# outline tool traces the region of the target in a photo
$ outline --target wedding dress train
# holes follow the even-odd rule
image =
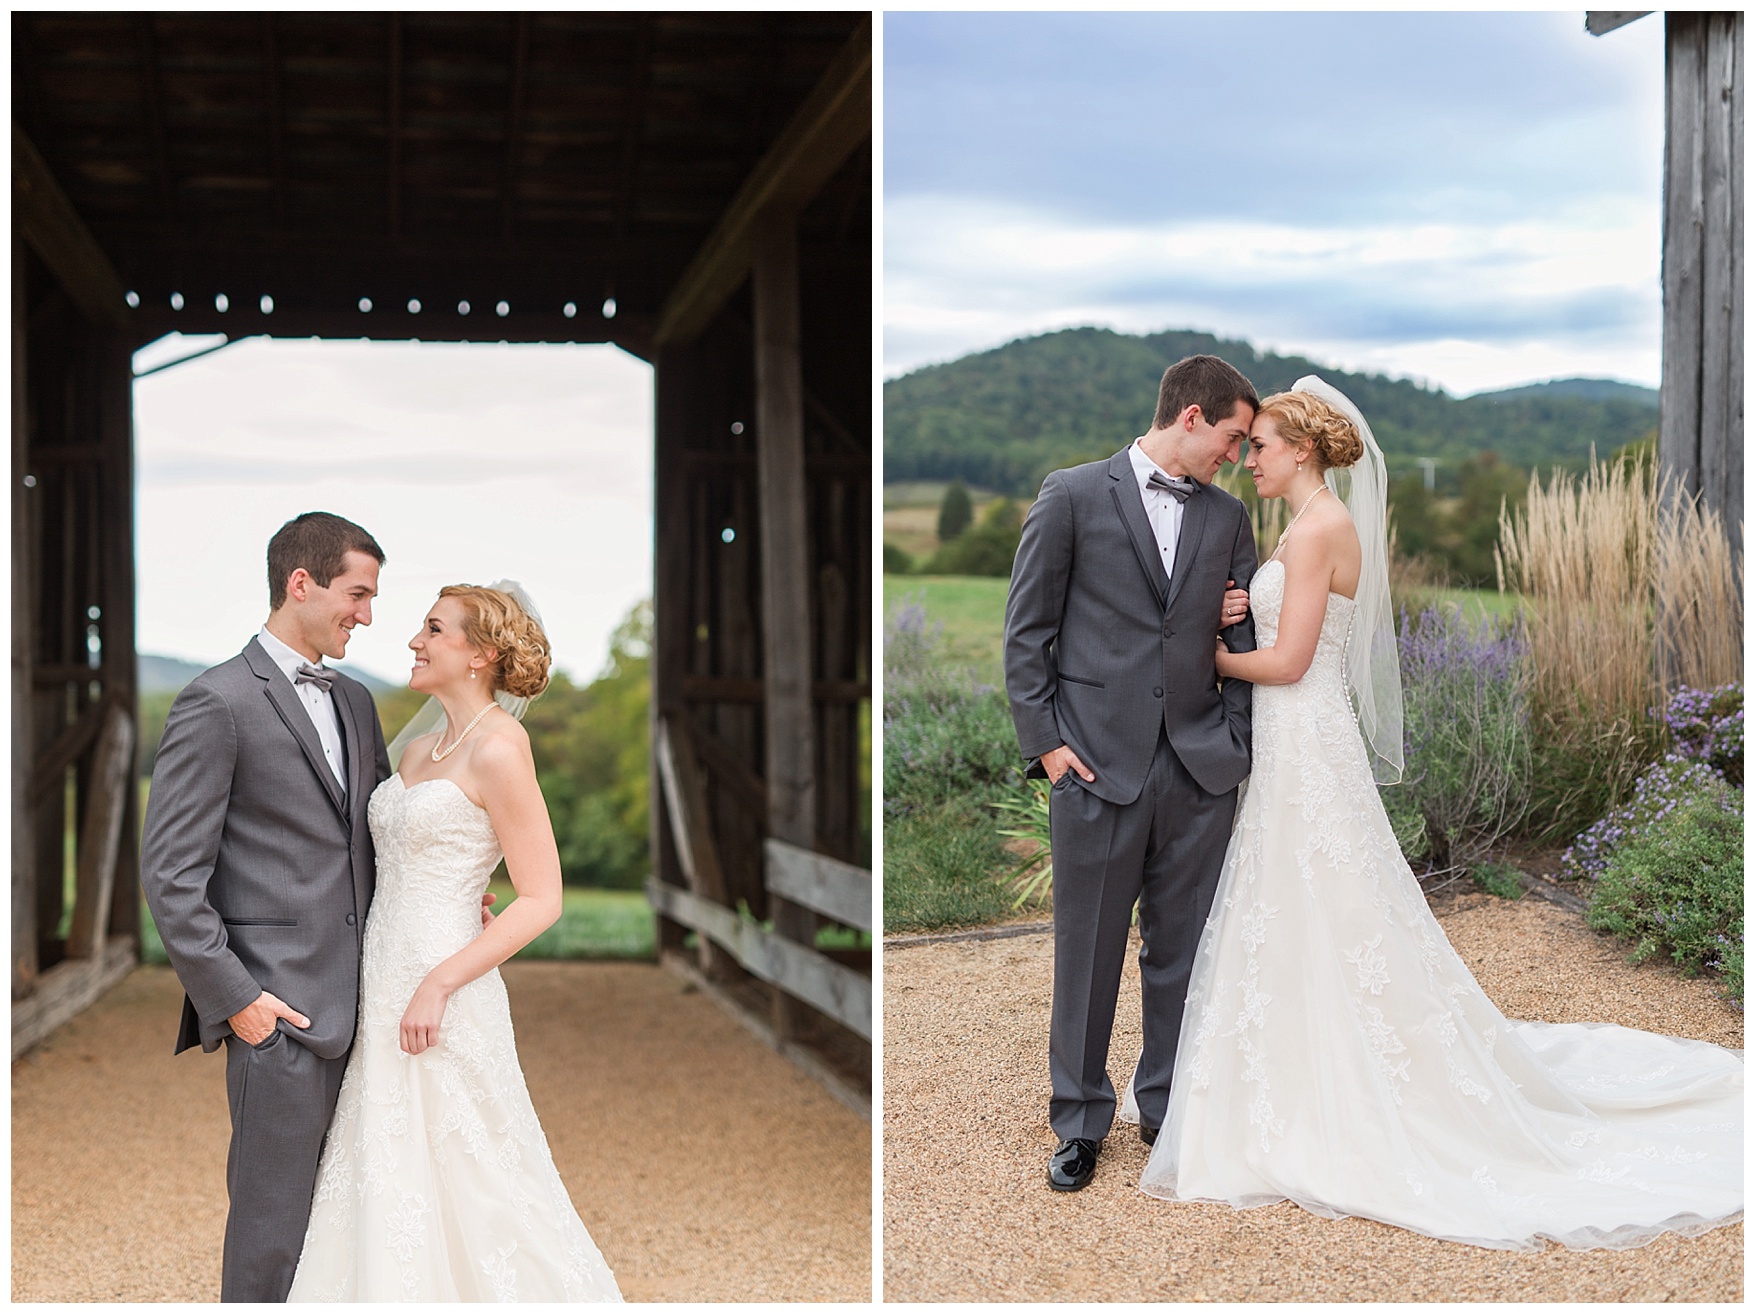
[[[400,1018],[427,971],[479,934],[481,897],[502,854],[488,815],[448,779],[406,785],[394,774],[375,791],[367,810],[377,853],[377,885],[365,932],[358,1031],[323,1154],[306,1239],[289,1300],[364,1301],[620,1301],[615,1279],[577,1214],[553,1163],[518,1062],[506,992],[497,969],[460,988],[448,1001],[437,1046],[413,1057],[399,1047]]]
[[[1354,603],[1331,593],[1314,661],[1301,682],[1254,688],[1253,765],[1190,983],[1167,1116],[1142,1178],[1142,1190],[1165,1199],[1219,1201],[1241,1208],[1290,1200],[1319,1215],[1368,1217],[1432,1236],[1494,1248],[1534,1249],[1543,1237],[1575,1249],[1636,1247],[1665,1232],[1695,1233],[1738,1220],[1743,1208],[1743,1061],[1740,1051],[1603,1024],[1508,1021],[1485,995],[1440,929],[1392,835],[1345,692],[1342,660]],[[1274,643],[1284,586],[1284,565],[1272,560],[1254,576],[1251,599],[1260,643]],[[1130,1087],[1122,1118],[1138,1121]]]

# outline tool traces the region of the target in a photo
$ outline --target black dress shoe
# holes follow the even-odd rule
[[[1159,1128],[1146,1125],[1142,1123],[1139,1127],[1140,1139],[1148,1146],[1154,1146],[1159,1135]]]
[[[1052,1189],[1067,1192],[1079,1190],[1089,1182],[1094,1174],[1098,1151],[1098,1141],[1086,1138],[1072,1138],[1062,1142],[1051,1158],[1048,1170],[1048,1180]]]

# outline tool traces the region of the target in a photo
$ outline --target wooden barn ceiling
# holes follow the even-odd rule
[[[165,331],[585,341],[648,336],[682,274],[765,155],[870,21],[864,12],[798,13],[13,13],[13,116],[140,307],[131,317],[146,338]],[[843,162],[800,217],[804,261],[870,251],[870,142]],[[614,298],[615,322],[600,308]]]

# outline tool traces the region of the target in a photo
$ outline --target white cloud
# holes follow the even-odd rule
[[[1420,374],[1458,393],[1528,381],[1550,366],[1562,373],[1609,374],[1655,384],[1658,371],[1658,215],[1632,202],[1602,204],[1543,221],[1312,226],[1245,220],[1120,225],[1089,222],[1004,202],[939,196],[907,196],[886,205],[886,371],[893,374],[1030,334],[1078,324],[1099,324],[1130,332],[1195,327],[1344,363]]]
[[[235,653],[266,616],[265,547],[276,527],[305,510],[327,509],[355,520],[374,534],[388,556],[373,627],[356,631],[346,659],[386,679],[402,680],[409,664],[405,647],[440,584],[517,577],[541,606],[560,667],[588,679],[603,663],[608,635],[630,607],[651,592],[651,370],[646,364],[609,347],[506,347],[439,344],[251,341],[136,383],[139,649],[213,662]]]

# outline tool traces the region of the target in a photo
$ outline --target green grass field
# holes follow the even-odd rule
[[[922,604],[930,623],[943,624],[946,659],[972,665],[983,680],[997,684],[1001,682],[1003,616],[1009,581],[1003,578],[946,576],[889,575],[884,577],[884,602],[886,613],[906,600]],[[1408,605],[1451,604],[1497,619],[1510,619],[1519,610],[1519,597],[1491,590],[1439,589],[1416,593]]]
[[[1004,610],[1009,581],[1003,577],[919,576],[884,576],[884,603],[886,612],[907,601],[923,606],[930,623],[943,624],[946,659],[973,665],[982,680],[999,684],[1002,666],[1001,647]]]
[[[640,891],[617,891],[564,887],[561,919],[514,957],[521,959],[635,959],[652,957],[655,951],[655,917]],[[169,962],[144,900],[140,911],[144,962],[162,964]],[[489,889],[500,898],[494,909],[502,912],[516,897],[511,884],[495,882]]]

